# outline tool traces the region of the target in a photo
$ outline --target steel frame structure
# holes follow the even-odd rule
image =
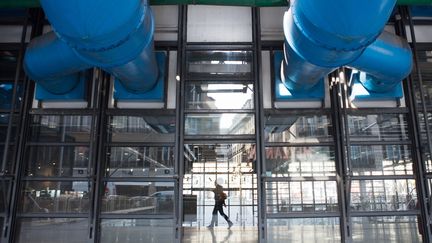
[[[50,109],[32,108],[34,84],[21,76],[22,68],[21,62],[25,50],[28,22],[32,27],[31,38],[41,35],[45,21],[42,9],[30,9],[24,19],[0,19],[0,23],[15,23],[23,26],[21,42],[13,44],[0,44],[1,49],[18,50],[19,56],[14,78],[13,103],[18,99],[17,86],[21,81],[24,89],[20,108],[0,111],[9,114],[6,136],[0,143],[4,147],[0,175],[0,186],[5,202],[5,212],[0,212],[1,228],[0,242],[9,243],[15,242],[19,219],[39,217],[62,218],[88,218],[88,242],[100,242],[100,224],[102,219],[173,219],[173,235],[176,242],[182,242],[183,226],[183,197],[182,193],[184,173],[184,144],[190,142],[213,142],[222,143],[241,142],[254,143],[256,147],[257,164],[258,218],[258,236],[261,242],[266,242],[268,219],[283,219],[327,217],[339,218],[341,242],[352,242],[352,217],[410,216],[422,218],[423,226],[423,242],[431,242],[432,234],[430,229],[432,215],[431,190],[432,173],[427,171],[426,164],[427,154],[432,154],[432,133],[429,119],[424,119],[425,131],[422,130],[422,122],[419,117],[427,117],[432,110],[426,106],[424,82],[421,68],[416,68],[417,82],[411,77],[404,81],[406,107],[392,108],[353,109],[346,106],[347,90],[343,78],[336,73],[330,75],[330,88],[331,108],[311,109],[263,109],[263,90],[260,73],[262,51],[280,50],[283,41],[261,41],[260,18],[260,8],[251,7],[253,34],[251,43],[187,43],[187,5],[179,5],[179,25],[177,41],[155,42],[157,49],[169,51],[177,51],[177,73],[179,80],[176,84],[176,110],[163,109],[155,114],[174,116],[176,120],[175,140],[170,144],[150,143],[109,143],[107,139],[108,120],[110,116],[142,116],[146,114],[154,114],[155,110],[117,109],[108,107],[110,80],[110,75],[95,69],[88,109]],[[270,182],[291,182],[299,178],[275,178],[265,177],[265,146],[284,146],[284,143],[266,143],[264,138],[265,118],[266,114],[288,115],[327,115],[332,119],[336,176],[328,178],[337,182],[339,212],[329,213],[290,213],[274,215],[266,213],[266,196],[265,183]],[[185,95],[187,52],[192,50],[248,50],[253,52],[253,60],[254,110],[250,111],[222,110],[186,110]],[[353,176],[350,152],[351,145],[364,145],[371,144],[351,141],[348,128],[348,115],[365,115],[378,113],[403,114],[407,117],[409,127],[409,140],[396,142],[376,142],[375,145],[410,145],[414,168],[412,175],[372,176]],[[114,215],[101,213],[101,197],[105,181],[119,181],[138,182],[161,181],[174,183],[176,199],[173,215]],[[77,180],[85,181],[91,184],[93,189],[90,200],[91,204],[89,212],[81,214],[53,213],[48,215],[37,213],[20,213],[18,206],[21,199],[22,187],[26,182],[47,180],[57,182]],[[104,177],[106,149],[111,146],[152,146],[165,145],[175,147],[175,174],[168,178],[144,178],[110,179]],[[28,147],[39,145],[61,146],[70,145],[88,145],[90,149],[90,159],[94,173],[90,176],[81,178],[45,177],[25,177],[24,170],[26,162],[26,151]],[[415,180],[420,208],[415,210],[397,211],[353,211],[350,207],[351,184],[353,180]],[[82,144],[29,142],[30,123],[33,115],[87,115],[92,117],[90,140]],[[185,114],[211,114],[224,112],[240,112],[253,114],[255,118],[255,134],[244,136],[185,136]],[[398,18],[392,20],[398,35],[408,38],[404,26],[408,26],[412,40],[411,45],[415,55],[415,65],[419,67],[417,52],[422,46],[432,49],[432,44],[420,45],[415,41],[414,25],[432,25],[431,21],[421,21],[413,20],[407,7],[398,7]],[[10,174],[5,172],[11,145],[15,145],[12,154],[15,158],[14,168]],[[18,124],[13,124],[12,116],[22,116]],[[422,133],[425,133],[427,146],[423,146]],[[420,100],[416,100],[415,91],[420,93]],[[331,143],[322,143],[317,146],[327,146]],[[13,126],[17,127],[17,133],[13,134]],[[306,180],[311,181],[320,179],[311,177]],[[311,145],[306,143],[295,146],[306,146]]]

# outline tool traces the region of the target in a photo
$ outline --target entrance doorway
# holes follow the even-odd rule
[[[224,144],[185,144],[185,173],[183,183],[183,208],[184,218],[183,223],[184,233],[183,242],[238,242],[242,239],[248,238],[253,242],[257,242],[258,236],[258,210],[257,177],[254,157],[255,153],[255,145],[248,143],[226,143]],[[229,224],[219,212],[216,217],[212,215],[215,205],[215,195],[214,190],[216,184],[220,186],[227,196],[223,210],[233,224],[230,228]]]

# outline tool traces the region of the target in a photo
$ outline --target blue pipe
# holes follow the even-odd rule
[[[24,62],[24,68],[27,74],[31,79],[35,80],[44,88],[48,90],[52,93],[58,95],[67,93],[77,85],[80,79],[79,76],[79,71],[92,67],[91,66],[82,61],[79,57],[66,43],[62,41],[52,32],[51,32],[31,41],[26,51]]]
[[[369,46],[379,45],[385,48],[391,48],[394,53],[405,53],[406,50],[397,50],[402,45],[394,45],[392,41],[395,36],[388,37],[375,41],[383,30],[396,4],[396,0],[355,1],[351,0],[330,0],[326,1],[316,0],[292,0],[290,9],[284,14],[284,31],[285,39],[284,50],[285,56],[282,66],[282,80],[287,88],[294,90],[308,90],[315,86],[326,75],[339,67],[350,64],[355,67],[359,58],[365,61],[383,61],[375,57],[367,59],[374,55],[362,54],[369,51]],[[371,63],[372,68],[368,69],[371,75],[377,75],[374,79],[380,82],[389,82],[388,88],[394,84],[394,79],[405,78],[388,71],[392,68],[380,69],[380,63]],[[406,67],[411,67],[410,61],[405,58],[398,59],[407,61]],[[373,85],[368,86],[372,89],[377,88]],[[376,52],[375,51],[375,56],[383,53]],[[379,85],[382,89],[384,85]]]
[[[150,8],[146,0],[70,0],[66,1],[50,0],[41,0],[41,5],[55,32],[47,34],[32,41],[25,55],[24,66],[27,74],[49,91],[56,94],[63,94],[73,89],[79,80],[78,72],[94,66],[101,68],[118,78],[129,91],[135,93],[143,93],[153,88],[157,81],[159,73],[153,45],[154,19]]]
[[[367,74],[359,76],[359,80],[367,90],[378,92],[384,92],[390,90],[395,86],[403,79],[410,74],[413,65],[412,60],[412,53],[408,43],[404,40],[388,32],[384,31],[377,40],[367,47],[359,58],[349,65],[350,66],[367,73]]]

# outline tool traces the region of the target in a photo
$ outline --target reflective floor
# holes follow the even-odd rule
[[[183,243],[200,243],[204,242],[209,243],[233,243],[237,242],[246,243],[254,243],[258,242],[258,232],[257,227],[247,227],[235,226],[230,229],[226,227],[221,226],[221,227],[208,228],[204,227],[185,227],[184,232]]]
[[[154,243],[168,243],[175,242],[174,220],[160,219],[103,219],[100,225],[101,230],[100,243],[135,243],[139,242]],[[16,243],[79,243],[88,242],[89,232],[88,219],[71,219],[51,218],[37,219],[20,219]],[[414,217],[372,217],[370,218],[353,218],[353,243],[421,243],[421,237]],[[285,243],[289,242],[300,243],[340,243],[340,228],[337,220],[303,219],[270,221],[267,228],[267,243]],[[188,243],[258,243],[258,227],[234,225],[231,229],[222,224],[213,228],[201,227],[183,227],[183,242]]]

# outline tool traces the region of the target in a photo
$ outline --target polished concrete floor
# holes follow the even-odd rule
[[[254,243],[258,242],[258,232],[257,227],[248,227],[234,226],[230,229],[224,226],[219,227],[210,228],[202,227],[184,227],[184,233],[183,242],[188,243],[203,243],[201,242],[210,243],[239,243],[237,242],[246,243]]]
[[[151,243],[168,243],[175,242],[175,232],[173,220],[123,219],[110,219],[101,221],[101,243],[136,243],[140,242]],[[89,235],[88,220],[84,219],[23,219],[19,225],[17,238],[15,242],[20,243],[80,243],[89,242]],[[337,220],[324,220],[299,219],[295,220],[286,220],[270,221],[267,230],[267,243],[340,243],[340,228]],[[402,220],[397,218],[390,222],[380,219],[358,219],[353,222],[353,243],[421,243],[415,217]],[[212,228],[194,226],[190,227],[183,227],[183,243],[190,243],[238,243],[258,243],[258,227],[234,225],[230,230],[226,225],[222,225]]]

